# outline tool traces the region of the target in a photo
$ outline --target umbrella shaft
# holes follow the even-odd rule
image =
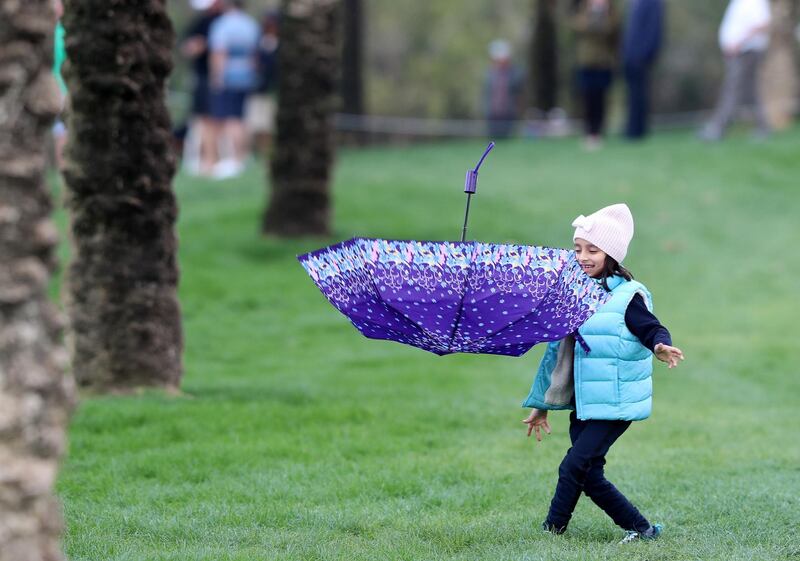
[[[467,195],[467,200],[465,214],[464,222],[461,239],[461,243],[465,241],[467,229],[467,224],[469,212],[471,196],[473,194],[469,193]]]

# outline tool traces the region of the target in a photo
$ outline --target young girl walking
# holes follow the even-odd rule
[[[538,442],[542,440],[541,430],[549,434],[548,410],[570,409],[570,437],[572,444],[560,465],[558,482],[543,529],[558,535],[565,531],[582,491],[627,532],[621,543],[658,537],[663,529],[659,524],[652,525],[639,511],[604,475],[605,458],[611,446],[634,421],[649,418],[652,402],[652,354],[673,369],[684,357],[682,351],[672,345],[670,333],[653,314],[651,293],[622,266],[634,229],[633,218],[626,204],[614,204],[587,216],[580,215],[573,223],[576,256],[584,271],[611,293],[609,300],[577,331],[579,345],[572,336],[548,345],[533,383],[531,391],[523,406],[534,408],[524,421],[528,426],[528,437],[534,431]]]

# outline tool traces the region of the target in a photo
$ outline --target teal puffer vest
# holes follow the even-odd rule
[[[590,349],[589,353],[570,336],[560,341],[549,343],[541,362],[530,393],[522,406],[540,409],[576,409],[576,416],[582,420],[643,420],[650,416],[652,405],[652,354],[628,329],[625,323],[625,313],[630,302],[637,293],[642,294],[648,309],[652,311],[652,297],[644,285],[615,276],[606,279],[613,296],[577,331]]]

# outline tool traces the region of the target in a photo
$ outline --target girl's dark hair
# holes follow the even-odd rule
[[[606,255],[603,269],[600,277],[601,285],[605,290],[610,291],[610,289],[607,283],[607,278],[611,276],[620,276],[629,281],[634,278],[631,272],[617,262],[615,259],[608,255]]]

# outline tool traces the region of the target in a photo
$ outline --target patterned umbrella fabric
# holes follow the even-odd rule
[[[363,238],[355,238],[298,257],[300,262],[328,300],[367,337],[401,342],[441,355],[458,352],[520,356],[537,343],[557,340],[575,332],[609,296],[599,284],[584,273],[571,250],[534,246],[472,242],[407,241]]]

